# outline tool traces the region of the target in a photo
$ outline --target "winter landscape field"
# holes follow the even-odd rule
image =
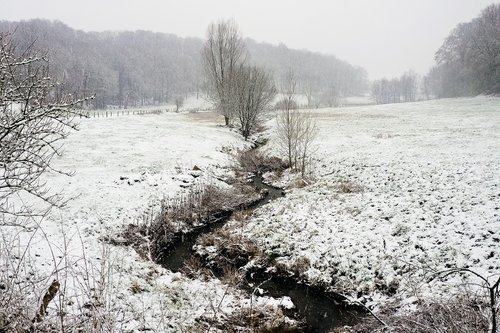
[[[500,333],[500,3],[493,0],[387,1],[288,1],[174,0],[124,1],[0,0],[0,333],[480,333]]]
[[[473,289],[478,279],[470,275],[449,275],[447,279],[425,282],[432,274],[454,267],[466,267],[493,281],[500,273],[498,254],[500,222],[500,99],[492,97],[478,97],[388,105],[312,110],[320,125],[311,174],[300,184],[286,171],[280,175],[266,174],[268,181],[285,189],[285,195],[251,212],[247,218],[228,222],[222,229],[254,242],[264,252],[292,271],[300,263],[300,279],[308,284],[324,286],[374,310],[396,301],[401,311],[411,311],[415,299],[447,297],[464,289]],[[54,161],[54,165],[74,172],[73,176],[49,174],[45,177],[53,191],[63,191],[68,201],[64,208],[54,209],[41,221],[34,219],[28,226],[2,226],[4,240],[15,243],[19,252],[10,255],[19,258],[29,243],[29,264],[22,268],[32,275],[33,283],[48,283],[59,270],[67,275],[66,296],[51,306],[66,311],[88,307],[90,316],[101,316],[104,323],[129,331],[149,330],[179,332],[215,330],[244,309],[262,307],[273,309],[277,320],[284,320],[281,310],[293,307],[293,297],[272,298],[249,293],[217,278],[195,278],[172,272],[141,256],[131,247],[105,241],[117,237],[128,224],[141,224],[156,212],[162,198],[179,196],[198,184],[210,182],[223,189],[230,186],[219,180],[233,173],[234,156],[229,152],[249,146],[237,133],[220,125],[221,117],[212,112],[185,113],[81,119],[80,129],[65,141],[63,154]],[[273,138],[276,119],[270,113],[264,134],[271,140],[260,149],[270,154],[278,154]],[[94,298],[103,304],[95,308],[87,306]]]

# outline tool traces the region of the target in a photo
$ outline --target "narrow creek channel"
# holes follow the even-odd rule
[[[296,307],[287,314],[305,321],[303,332],[310,333],[316,332],[321,333],[330,331],[336,327],[352,324],[359,321],[363,314],[359,309],[342,304],[339,296],[298,282],[290,278],[268,277],[264,279],[247,276],[242,288],[251,292],[256,285],[263,290],[266,295],[278,298],[289,296]],[[177,272],[181,269],[185,261],[193,255],[193,247],[200,235],[214,232],[223,227],[231,217],[232,212],[225,212],[218,215],[208,224],[184,236],[177,242],[169,253],[161,262],[162,266],[172,271]],[[264,183],[261,174],[253,175],[251,184],[259,191],[266,195],[248,208],[257,208],[266,204],[272,200],[284,196],[283,190]]]

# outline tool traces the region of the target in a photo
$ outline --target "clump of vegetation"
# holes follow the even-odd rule
[[[250,204],[256,197],[255,191],[247,186],[239,185],[227,190],[219,188],[210,184],[201,184],[197,187],[191,188],[188,192],[183,195],[170,200],[163,200],[159,214],[143,228],[147,228],[143,232],[149,240],[149,249],[151,257],[154,261],[160,261],[164,254],[171,246],[179,234],[185,230],[194,228],[201,225],[214,222],[221,218],[225,217],[233,211]]]
[[[213,255],[208,255],[207,260],[213,268],[220,270],[229,265],[234,267],[239,268],[247,264],[251,260],[257,258],[264,258],[265,256],[258,246],[252,241],[247,238],[232,233],[224,229],[221,229],[214,233],[202,235],[197,242],[201,247],[213,246],[218,249],[217,254]]]
[[[183,265],[180,270],[183,273],[190,278],[205,279],[205,280],[213,277],[213,273],[204,264],[199,258],[195,256],[191,256],[191,257],[184,261]]]
[[[281,309],[271,306],[256,306],[252,307],[243,308],[231,315],[225,323],[218,326],[223,332],[235,332],[270,333],[288,333],[301,332],[302,330],[299,322],[291,322],[283,313]]]
[[[249,150],[237,150],[235,155],[236,161],[238,165],[237,169],[242,172],[247,172],[259,174],[272,171],[282,171],[288,167],[288,164],[280,158],[273,156],[269,156],[262,152],[256,149]]]
[[[308,258],[304,256],[300,256],[293,262],[290,268],[290,269],[294,274],[295,276],[299,278],[304,277],[305,272],[310,268],[311,264],[309,258]]]
[[[353,193],[360,193],[364,191],[364,187],[351,181],[346,180],[344,181],[340,181],[336,184],[336,188],[338,193],[348,193],[346,194]]]

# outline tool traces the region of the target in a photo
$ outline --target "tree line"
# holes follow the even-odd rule
[[[425,95],[440,98],[447,97],[470,96],[481,94],[500,94],[500,4],[492,4],[485,8],[478,17],[469,22],[458,24],[445,40],[435,55],[436,64],[423,79],[422,86]]]
[[[394,78],[390,80],[384,78],[380,80],[377,80],[372,83],[372,96],[376,103],[377,104],[397,103],[404,102],[412,102],[416,100],[418,78],[416,73],[412,71],[407,71],[399,78]]]
[[[173,101],[180,96],[205,92],[205,82],[203,78],[201,52],[205,41],[198,38],[181,38],[171,34],[155,33],[149,31],[87,32],[75,30],[60,22],[37,19],[27,21],[15,22],[0,21],[0,32],[13,32],[12,38],[21,50],[34,42],[37,48],[46,52],[50,63],[50,74],[54,81],[62,83],[55,90],[55,94],[62,96],[69,93],[78,98],[96,97],[83,103],[87,108],[126,107],[162,104]],[[278,77],[283,77],[289,68],[293,68],[296,73],[301,92],[307,95],[310,105],[334,105],[339,96],[346,96],[364,93],[368,86],[366,71],[334,57],[306,51],[289,49],[283,45],[275,46],[246,39],[249,63],[264,67]]]
[[[264,67],[248,63],[248,54],[247,47],[234,20],[221,20],[210,24],[207,30],[207,37],[202,53],[204,75],[206,79],[208,96],[217,110],[224,116],[226,126],[236,124],[245,140],[260,129],[265,112],[270,109],[277,93],[276,80]],[[293,171],[300,172],[303,178],[310,165],[311,155],[314,149],[314,142],[317,132],[316,122],[309,111],[299,110],[295,99],[297,83],[293,70],[289,69],[287,76],[278,80],[281,84],[282,97],[277,104],[276,117],[276,138],[281,153],[287,160],[287,164]]]

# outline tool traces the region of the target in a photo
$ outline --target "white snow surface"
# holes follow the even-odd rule
[[[391,286],[397,288],[397,296],[403,298],[415,295],[441,295],[457,289],[458,275],[449,276],[448,281],[428,285],[423,283],[431,270],[439,271],[452,267],[467,267],[492,279],[500,273],[500,98],[482,96],[474,98],[450,99],[401,104],[313,110],[319,129],[315,155],[313,184],[302,188],[289,188],[285,197],[274,201],[256,211],[244,230],[248,237],[255,240],[270,253],[280,255],[278,261],[291,266],[298,258],[307,257],[311,264],[305,275],[309,283],[325,283],[333,289],[355,297],[362,295],[363,299],[377,303],[387,299],[385,291]],[[354,193],[345,193],[341,184],[353,185]],[[268,150],[277,152],[276,143],[271,140]],[[286,177],[276,184],[284,185],[291,180]]]

